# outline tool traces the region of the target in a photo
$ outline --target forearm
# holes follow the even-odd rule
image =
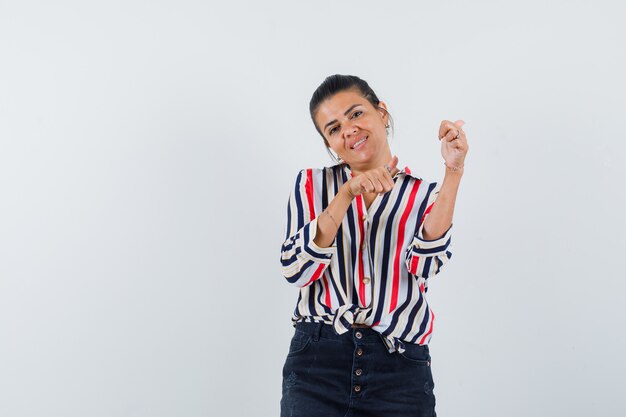
[[[353,198],[346,183],[340,188],[338,192],[328,205],[325,211],[321,213],[318,218],[316,235],[313,241],[320,247],[329,247],[332,243],[338,231],[338,229],[350,206]]]
[[[430,212],[426,217],[423,229],[423,235],[425,240],[434,240],[440,238],[450,227],[452,223],[454,208],[461,179],[463,172],[463,168],[459,171],[454,171],[446,167],[446,170],[443,182],[436,200]]]

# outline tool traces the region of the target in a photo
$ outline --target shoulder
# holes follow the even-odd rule
[[[333,176],[341,173],[345,165],[343,164],[339,164],[337,165],[328,166],[320,167],[315,167],[303,168],[298,171],[295,176],[298,182],[302,182],[320,179],[324,177],[328,178],[329,176]]]
[[[436,196],[441,186],[441,184],[428,178],[424,178],[420,176],[415,172],[412,171],[406,166],[397,174],[401,180],[400,183],[403,189],[415,193],[418,200],[425,199],[430,199]]]

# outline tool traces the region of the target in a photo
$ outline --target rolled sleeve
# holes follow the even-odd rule
[[[441,269],[452,256],[451,247],[452,223],[443,235],[436,239],[428,240],[424,238],[424,232],[425,220],[428,216],[430,211],[436,200],[439,190],[439,184],[433,182],[430,186],[430,191],[426,198],[426,212],[421,220],[417,229],[409,245],[406,250],[405,257],[406,267],[410,273],[420,278],[426,279],[439,273]]]
[[[451,248],[451,240],[452,224],[449,229],[440,238],[433,240],[424,240],[422,232],[423,225],[413,239],[406,251],[406,267],[411,274],[424,279],[431,277],[440,272],[442,267],[449,261],[452,255]]]
[[[290,195],[287,211],[288,221],[286,231],[287,236],[281,248],[281,261],[282,273],[289,283],[302,287],[309,285],[321,277],[325,270],[329,266],[336,251],[336,240],[330,247],[320,247],[314,241],[317,233],[318,221],[319,216],[309,216],[315,212],[311,204],[313,200],[307,194],[307,180],[306,170],[302,170],[297,177],[294,188]]]
[[[311,222],[304,226],[303,231],[303,244],[305,256],[309,259],[313,261],[326,264],[330,263],[332,257],[336,252],[336,244],[333,240],[333,245],[326,247],[320,247],[314,242],[317,232],[317,224],[319,217],[315,217]]]
[[[425,222],[423,222],[420,226],[417,233],[414,237],[413,244],[415,254],[422,256],[431,256],[443,254],[448,249],[451,242],[452,223],[446,232],[439,238],[432,240],[426,240],[423,234],[423,230]]]

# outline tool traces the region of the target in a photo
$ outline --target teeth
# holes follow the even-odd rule
[[[366,137],[365,137],[353,145],[352,149],[354,149],[362,143],[368,138]]]

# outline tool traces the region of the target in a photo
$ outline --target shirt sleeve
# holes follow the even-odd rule
[[[406,250],[405,257],[406,265],[409,272],[417,277],[421,278],[420,282],[427,286],[427,278],[431,277],[439,273],[444,264],[452,257],[451,247],[451,241],[452,223],[444,234],[438,238],[433,240],[428,240],[424,239],[423,231],[425,220],[432,208],[437,198],[440,188],[439,184],[435,182],[430,184],[426,199],[426,208],[422,217],[418,222],[416,231],[410,244]]]
[[[288,200],[286,238],[281,248],[281,257],[282,273],[288,282],[299,287],[305,287],[321,277],[324,271],[330,263],[332,257],[336,252],[336,239],[331,246],[324,248],[318,246],[314,241],[317,231],[317,219],[315,211],[312,171],[304,169],[300,171],[296,179],[294,187],[291,192]]]

